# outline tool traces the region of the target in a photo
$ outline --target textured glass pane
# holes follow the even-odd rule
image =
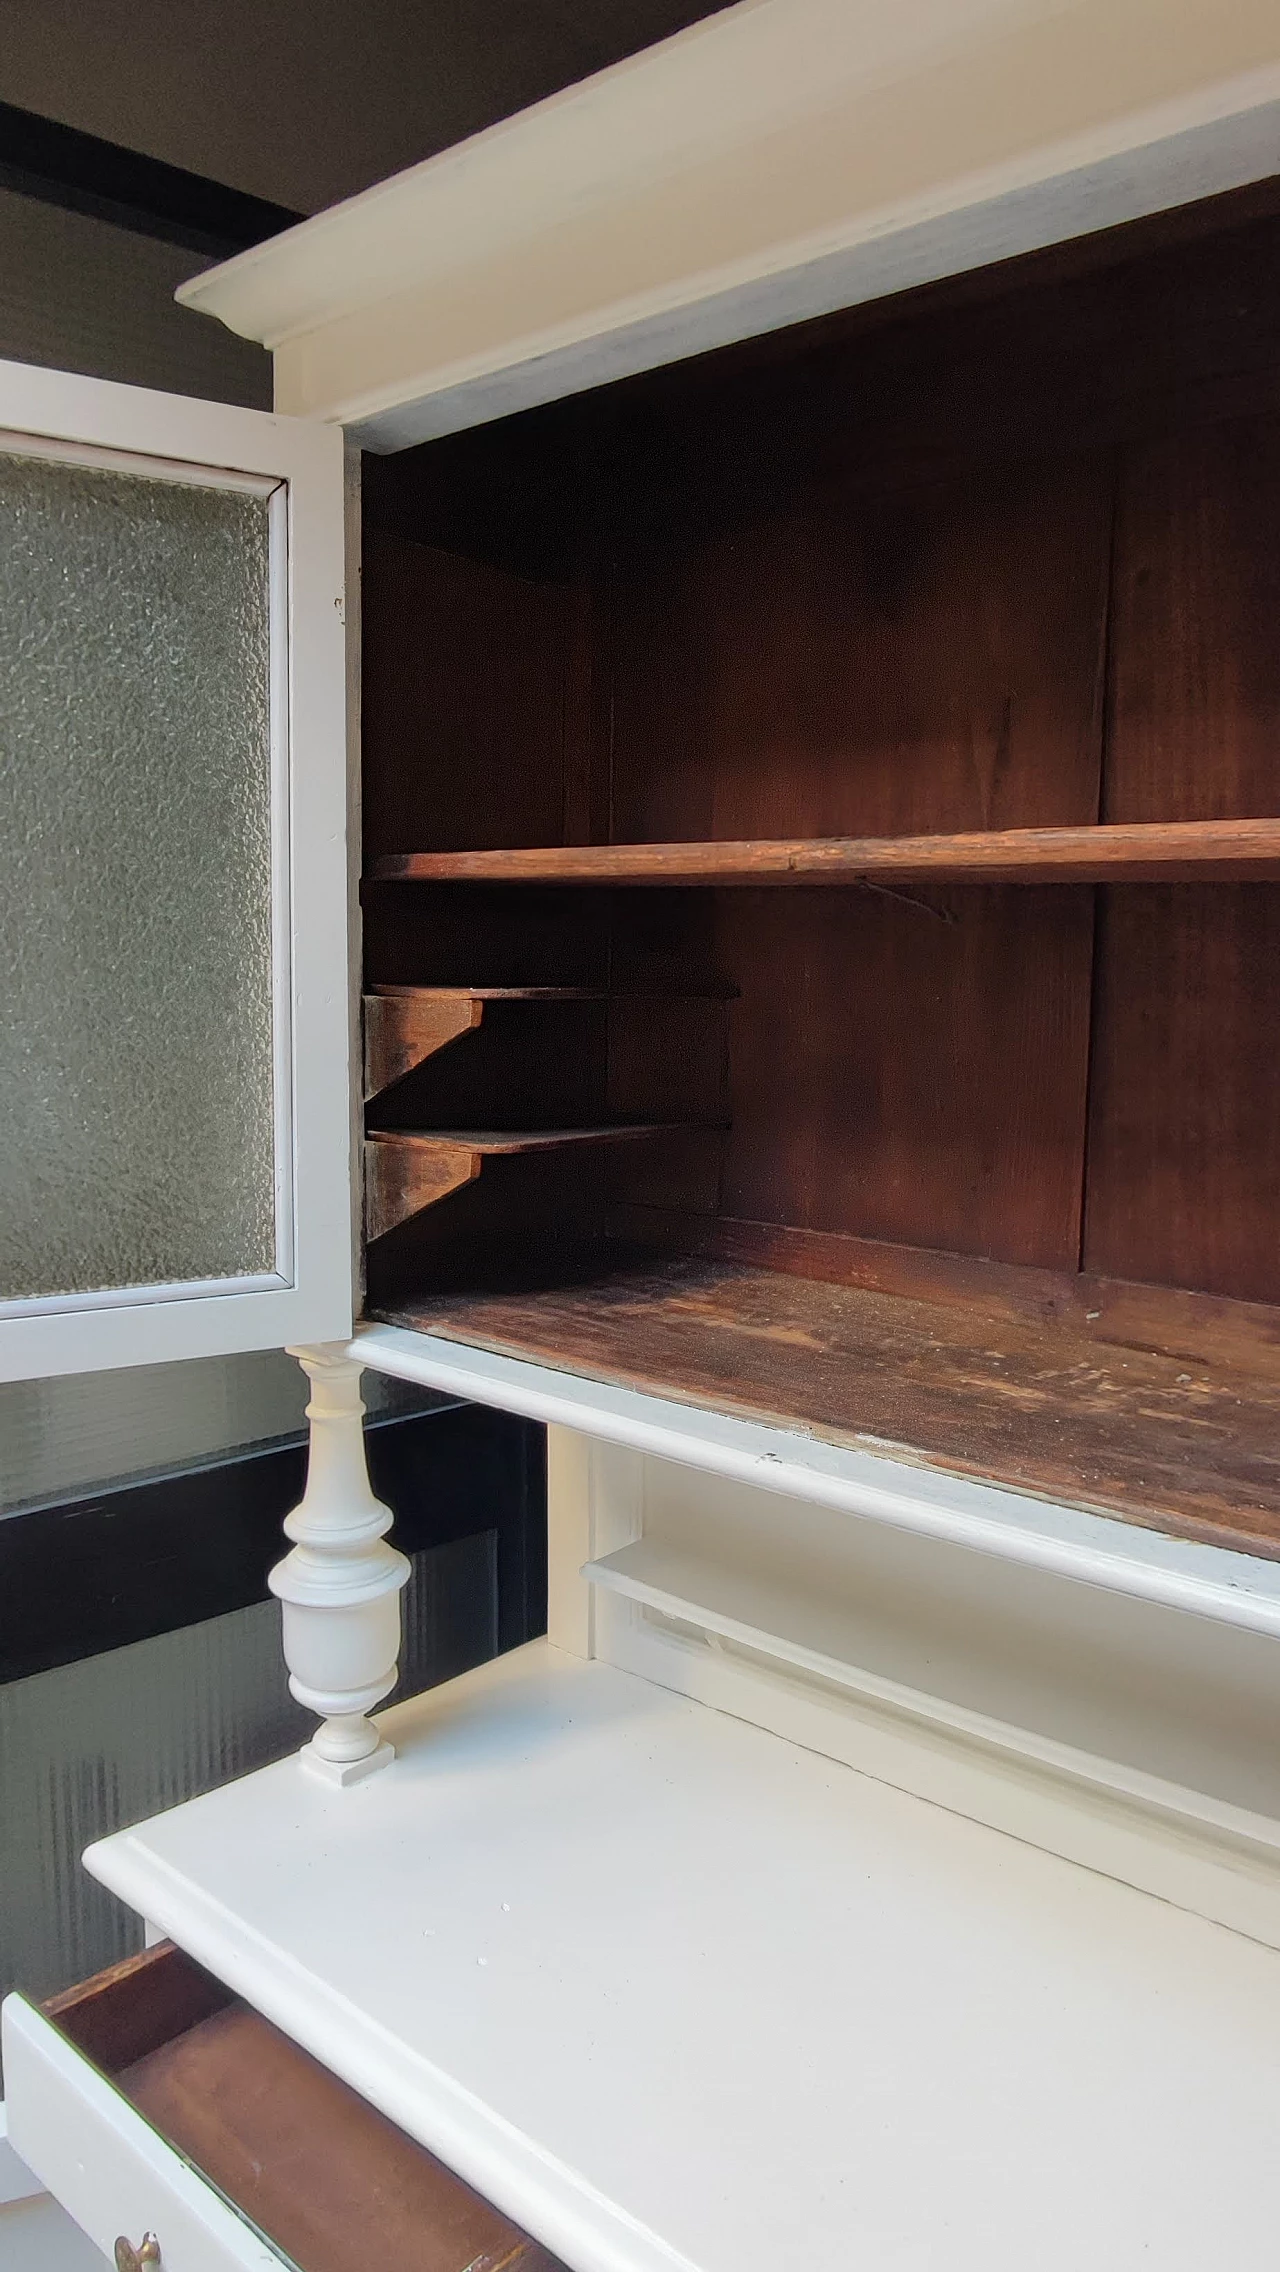
[[[0,1018],[0,1299],[253,1273],[275,1267],[270,878],[268,503],[262,497],[0,452],[0,825],[6,855],[0,926],[5,996]]]

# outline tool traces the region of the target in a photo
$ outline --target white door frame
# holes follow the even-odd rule
[[[344,440],[338,428],[0,360],[0,446],[254,491],[271,499],[273,909],[277,1245],[274,1271],[260,1277],[120,1288],[0,1304],[0,1379],[25,1378],[346,1337],[351,1328],[352,1296],[344,512]]]

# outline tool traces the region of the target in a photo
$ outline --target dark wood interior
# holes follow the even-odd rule
[[[166,2140],[302,2272],[503,2272],[566,2272],[560,2263],[352,2090],[170,1944],[163,1944],[54,1998],[43,2010]]]
[[[1280,186],[1272,184],[770,337],[366,466],[365,967],[381,1056],[368,1121],[411,1166],[385,1202],[387,1144],[371,1145],[370,1312],[849,1440],[888,1439],[926,1460],[1280,1554],[1280,1450],[1268,1451],[1280,1378],[1280,1055],[1272,1033],[1280,919]],[[480,1163],[442,1183],[442,1146]]]

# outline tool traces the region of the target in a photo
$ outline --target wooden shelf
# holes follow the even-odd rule
[[[705,987],[696,994],[684,989],[681,993],[560,986],[484,987],[379,985],[364,995],[364,1101],[368,1103],[458,1038],[481,1027],[490,1008],[502,1011],[513,1005],[545,1006],[613,1003],[640,1000],[662,1003],[731,999],[735,989],[723,984],[714,991]]]
[[[696,1497],[680,1507],[678,1534],[661,1502],[646,1505],[644,1535],[582,1566],[588,1582],[711,1640],[924,1723],[943,1728],[1091,1787],[1161,1807],[1185,1830],[1203,1822],[1203,1800],[1180,1783],[1180,1736],[1203,1741],[1204,1722],[1191,1704],[1185,1668],[1148,1714],[1133,1714],[1128,1652],[1100,1652],[1087,1679],[1080,1679],[1081,1631],[1067,1623],[1034,1645],[1035,1677],[1029,1679],[1023,1620],[994,1607],[999,1588],[980,1580],[981,1606],[962,1601],[954,1577],[934,1592],[899,1572],[897,1587],[865,1552],[865,1537],[846,1518],[789,1507],[785,1526],[740,1522],[729,1532],[701,1523]],[[1215,1796],[1245,1813],[1263,1854],[1280,1863],[1280,1779],[1264,1711],[1249,1741],[1243,1719],[1233,1720],[1225,1782],[1214,1783]]]
[[[557,987],[423,987],[386,985],[375,987],[364,996],[364,1100],[368,1102],[458,1038],[482,1025],[487,1005],[514,1003],[561,1003],[599,1001],[606,997],[597,989]]]
[[[1101,1342],[1072,1316],[992,1315],[987,1305],[879,1292],[699,1257],[637,1264],[624,1256],[616,1267],[529,1292],[428,1296],[375,1309],[387,1322],[715,1410],[802,1429],[834,1443],[902,1457],[955,1474],[990,1478],[1055,1500],[1122,1515],[1157,1529],[1280,1559],[1280,1472],[1274,1456],[1280,1421],[1280,1364],[1261,1372],[1127,1341]]]
[[[644,1140],[672,1133],[679,1123],[628,1123],[612,1125],[527,1131],[378,1131],[367,1134],[364,1148],[366,1232],[369,1241],[377,1239],[476,1178],[487,1159],[561,1151],[575,1147],[606,1145]]]
[[[1280,818],[1059,827],[880,838],[841,838],[554,847],[487,851],[416,853],[383,857],[369,871],[372,882],[433,881],[625,885],[856,885],[865,881],[1045,883],[1248,880],[1280,875]]]

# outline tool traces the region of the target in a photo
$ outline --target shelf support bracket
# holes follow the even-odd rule
[[[395,1685],[401,1634],[400,1591],[409,1576],[409,1561],[385,1542],[393,1517],[370,1488],[362,1427],[364,1407],[359,1391],[362,1368],[343,1343],[292,1349],[311,1383],[309,1464],[304,1498],[283,1523],[293,1548],[270,1574],[268,1584],[282,1604],[283,1647],[292,1695],[323,1721],[300,1755],[305,1769],[343,1788],[388,1763],[395,1753],[366,1715]]]

